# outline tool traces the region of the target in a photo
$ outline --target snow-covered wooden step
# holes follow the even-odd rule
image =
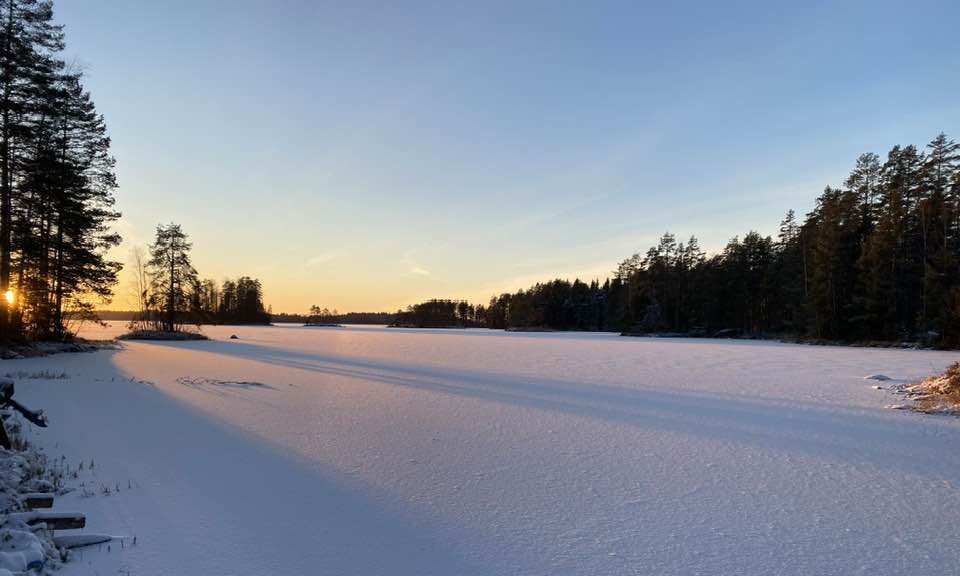
[[[52,507],[55,495],[51,493],[27,493],[21,495],[21,500],[24,507],[28,510],[32,510],[40,508],[45,509]]]
[[[69,535],[53,536],[53,544],[59,548],[66,548],[68,549],[94,545],[108,542],[112,540],[113,536],[98,534],[78,534],[74,535]]]
[[[48,529],[54,530],[77,529],[85,527],[85,514],[76,512],[43,512],[29,511],[31,512],[14,513],[7,516],[12,519],[18,519],[29,525],[45,524]]]

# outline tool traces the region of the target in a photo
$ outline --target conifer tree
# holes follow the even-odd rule
[[[861,227],[859,231],[861,243],[872,230],[876,220],[875,207],[878,190],[880,171],[879,157],[872,152],[862,154],[857,160],[856,165],[845,182],[845,186],[855,195],[860,208],[859,219]]]
[[[45,169],[56,181],[50,205],[55,233],[49,239],[51,265],[52,323],[48,329],[50,335],[61,336],[64,329],[64,311],[67,300],[81,294],[108,298],[112,291],[121,264],[106,259],[105,254],[108,249],[119,244],[119,236],[110,230],[110,224],[120,216],[113,208],[115,187],[114,160],[109,154],[110,141],[102,117],[97,113],[89,96],[83,89],[78,76],[67,76],[62,79],[61,97],[53,101],[49,125],[53,132],[49,141],[50,153],[44,156],[48,161],[31,162],[29,176]],[[73,303],[83,312],[92,313],[92,303],[77,300]],[[27,250],[23,257],[32,256]]]
[[[39,0],[0,0],[0,295],[10,292],[14,250],[13,235],[15,226],[14,215],[20,195],[18,181],[19,173],[31,150],[30,144],[36,137],[36,129],[44,107],[49,101],[49,87],[55,74],[64,65],[55,57],[63,48],[63,29],[53,23],[52,2]],[[10,301],[0,297],[0,339],[7,340],[13,336]]]
[[[796,220],[795,213],[791,208],[781,222],[777,241],[774,247],[775,255],[775,299],[777,312],[776,329],[796,332],[803,329],[802,310],[806,284],[802,235],[802,229]]]
[[[179,225],[171,223],[167,225],[158,225],[154,242],[150,247],[150,258],[148,265],[151,282],[152,307],[160,312],[157,319],[162,331],[177,331],[190,308],[190,290],[197,282],[197,274],[191,263],[189,254],[192,245]]]
[[[926,198],[920,203],[924,245],[923,300],[922,315],[925,328],[942,332],[946,325],[952,324],[951,311],[949,304],[951,290],[957,281],[957,250],[958,238],[956,221],[958,208],[957,199],[952,196],[954,179],[960,157],[960,146],[942,133],[927,145],[928,151],[922,170],[922,180]]]

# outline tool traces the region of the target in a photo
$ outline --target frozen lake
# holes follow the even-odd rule
[[[139,535],[137,548],[90,552],[67,569],[82,574],[128,568],[131,574],[583,574],[942,574],[954,571],[960,560],[960,420],[885,409],[898,400],[862,377],[878,373],[906,381],[941,371],[957,353],[786,345],[766,342],[623,338],[604,334],[522,334],[491,331],[398,330],[375,327],[314,328],[280,327],[206,327],[210,342],[172,343],[129,342],[119,351],[4,362],[4,368],[64,370],[69,380],[22,380],[17,395],[49,411],[52,428],[31,434],[52,453],[97,460],[96,480],[130,487],[110,496],[69,499],[101,531]]]

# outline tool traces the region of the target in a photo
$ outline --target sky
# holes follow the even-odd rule
[[[710,253],[752,229],[772,235],[788,208],[804,215],[825,185],[841,185],[859,153],[884,153],[895,144],[925,144],[941,131],[960,139],[960,2],[938,2],[521,2],[396,2],[56,0],[56,19],[66,27],[67,59],[85,71],[85,83],[106,119],[118,164],[117,227],[126,240],[113,256],[126,263],[133,246],[148,246],[158,223],[178,222],[193,239],[193,262],[203,278],[259,277],[274,312],[304,312],[313,304],[343,311],[391,311],[433,296],[477,301],[556,277],[603,280],[629,254],[643,252],[668,229],[682,239],[694,234]],[[133,301],[126,274],[111,307],[127,310]]]

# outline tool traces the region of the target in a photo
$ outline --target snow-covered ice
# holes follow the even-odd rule
[[[885,409],[892,396],[863,385],[864,374],[884,374],[904,382],[941,372],[957,355],[931,351],[802,346],[765,342],[624,338],[601,334],[545,334],[348,327],[330,330],[278,326],[205,328],[207,342],[124,342],[123,349],[4,362],[0,372],[51,370],[70,378],[19,380],[16,393],[26,404],[47,410],[51,427],[29,433],[53,457],[64,453],[72,467],[84,460],[83,489],[57,499],[57,508],[86,512],[88,531],[128,537],[122,543],[79,550],[63,574],[380,574],[584,574],[870,574],[952,574],[960,563],[960,420]]]

